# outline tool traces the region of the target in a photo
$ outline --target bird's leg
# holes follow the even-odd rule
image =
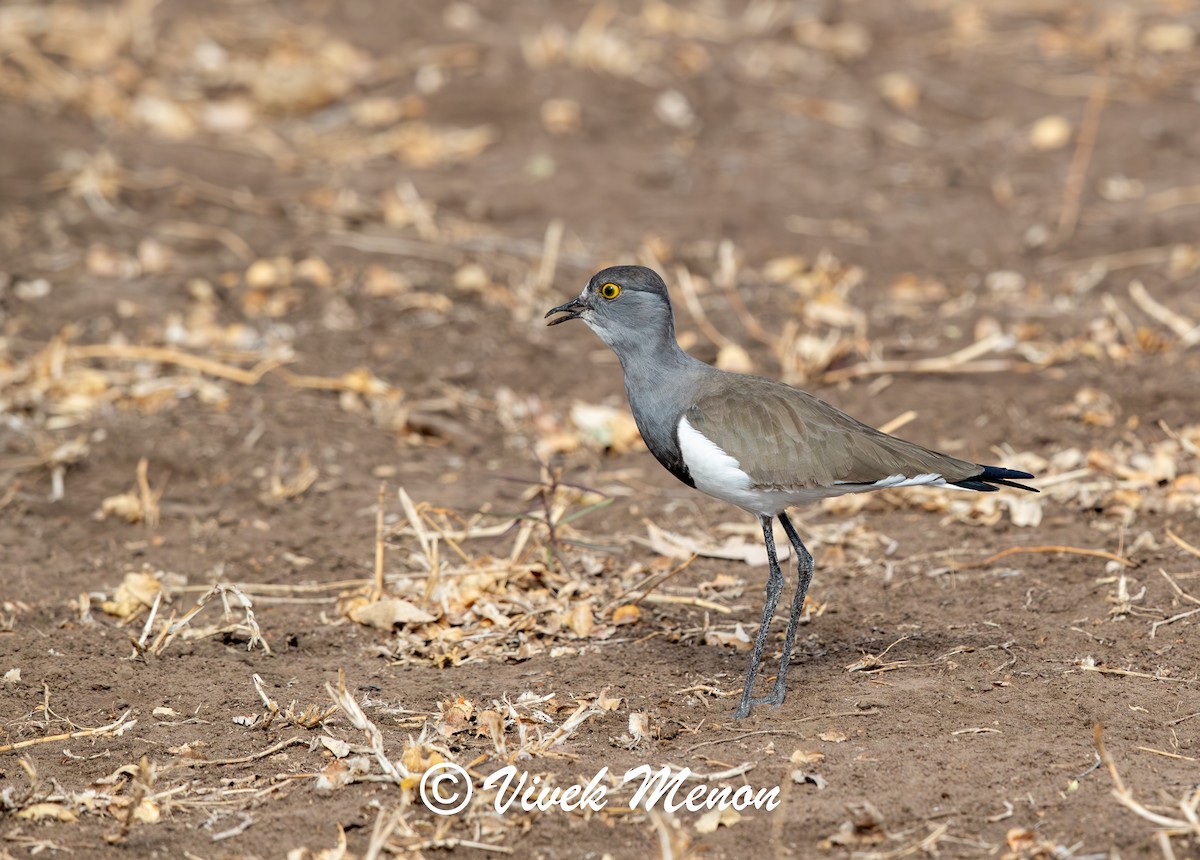
[[[749,714],[751,706],[760,702],[752,699],[753,687],[761,661],[769,628],[783,587],[783,576],[778,563],[773,534],[773,524],[771,516],[760,516],[770,569],[766,589],[766,597],[762,618],[752,651],[750,665],[746,677],[744,690],[738,707],[734,713],[734,718],[743,718]]]
[[[791,609],[784,647],[775,684],[771,692],[763,701],[774,704],[782,704],[786,691],[786,677],[791,657],[798,620],[803,609],[807,592],[813,575],[814,563],[811,555],[805,546],[785,513],[780,512],[779,519],[798,557],[798,577],[797,586]]]

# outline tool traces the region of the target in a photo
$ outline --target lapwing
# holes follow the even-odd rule
[[[579,296],[547,312],[550,326],[579,318],[613,349],[622,367],[630,409],[648,449],[664,467],[685,484],[750,512],[760,523],[770,568],[765,603],[736,717],[746,717],[754,704],[782,705],[796,630],[813,573],[813,560],[786,513],[788,508],[843,494],[919,485],[992,492],[1003,486],[1038,492],[1016,481],[1035,477],[1023,471],[978,464],[934,451],[876,430],[808,393],[772,379],[720,370],[685,353],[677,343],[668,289],[656,271],[626,264],[595,273]],[[766,696],[752,697],[769,629],[784,584],[772,532],[777,517],[798,557],[798,580],[775,684]]]

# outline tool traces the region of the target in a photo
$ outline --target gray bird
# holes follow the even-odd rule
[[[921,447],[871,428],[812,395],[772,379],[723,371],[686,354],[677,343],[668,289],[656,271],[640,266],[614,266],[596,273],[579,296],[547,312],[547,318],[560,313],[548,326],[580,318],[614,351],[621,363],[630,408],[647,447],[665,468],[689,486],[736,505],[759,518],[770,567],[765,604],[736,717],[746,717],[754,704],[782,705],[797,624],[813,572],[813,560],[787,516],[786,508],[843,494],[914,485],[945,486],[989,492],[1004,486],[1038,492],[1013,480],[1034,478],[1030,473],[973,463]],[[776,681],[768,695],[755,699],[752,694],[767,635],[784,584],[773,537],[773,518],[778,518],[798,557],[798,580]]]

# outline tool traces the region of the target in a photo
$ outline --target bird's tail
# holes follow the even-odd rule
[[[985,492],[993,492],[998,490],[1001,485],[1033,492],[1040,492],[1036,489],[1017,482],[1011,479],[1033,479],[1033,475],[1025,472],[992,466],[981,466],[981,472],[967,479],[951,482],[953,485],[967,489]]]

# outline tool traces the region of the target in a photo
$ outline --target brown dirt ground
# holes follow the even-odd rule
[[[1170,835],[1121,803],[1093,742],[1097,724],[1134,799],[1173,819],[1200,781],[1196,617],[1150,626],[1195,607],[1200,575],[1200,386],[1198,248],[1200,13],[1190,0],[1131,2],[565,2],[127,2],[0,6],[0,599],[0,855],[244,858],[512,854],[523,857],[1099,857],[1200,856],[1200,833]],[[616,361],[581,324],[545,329],[540,318],[604,263],[651,261],[669,276],[688,348],[706,360],[738,361],[735,342],[758,373],[788,377],[877,426],[915,409],[902,434],[945,451],[1037,470],[1047,487],[1031,510],[928,491],[797,512],[818,559],[811,615],[797,646],[786,704],[731,720],[747,654],[731,643],[757,624],[764,567],[701,556],[622,616],[611,614],[645,576],[681,563],[646,545],[647,521],[693,541],[751,518],[675,483],[638,444],[594,442],[570,416],[574,403],[602,405],[620,433],[624,400]],[[783,805],[710,828],[693,812],[492,813],[481,794],[464,814],[439,819],[362,752],[368,738],[340,712],[308,727],[265,713],[251,676],[281,708],[327,707],[341,671],[390,757],[416,775],[438,754],[486,775],[507,761],[562,784],[646,762],[711,774],[751,764],[726,784],[781,788]],[[149,640],[214,582],[242,584],[270,654],[214,601],[167,647],[131,658],[148,613],[136,599],[126,622],[103,608],[129,574],[146,570],[166,588]],[[374,571],[376,492],[388,482],[386,586],[434,617],[381,631],[344,614]],[[438,542],[441,580],[428,600],[429,562],[395,495],[399,486],[419,505],[427,529],[514,523],[493,537]],[[128,349],[163,346],[244,369],[274,355],[327,389],[275,370],[253,385]],[[882,372],[870,362],[943,357],[999,331],[1012,340],[955,372]],[[135,520],[147,512],[134,477],[144,457],[150,489],[164,486],[155,524],[96,513],[123,492]],[[1007,548],[1050,546],[1102,550],[1135,564],[1064,552],[1022,553],[963,569]],[[43,738],[110,724],[128,711],[132,729],[40,742]],[[545,739],[581,706],[588,717],[556,746]],[[545,234],[563,226],[556,266],[546,266]],[[682,304],[686,268],[705,319]],[[342,377],[359,367],[378,380],[369,390]],[[54,464],[62,463],[62,499],[50,500]],[[233,764],[290,738],[298,744]],[[288,490],[307,462],[317,474]],[[539,498],[559,525],[549,536]]]

